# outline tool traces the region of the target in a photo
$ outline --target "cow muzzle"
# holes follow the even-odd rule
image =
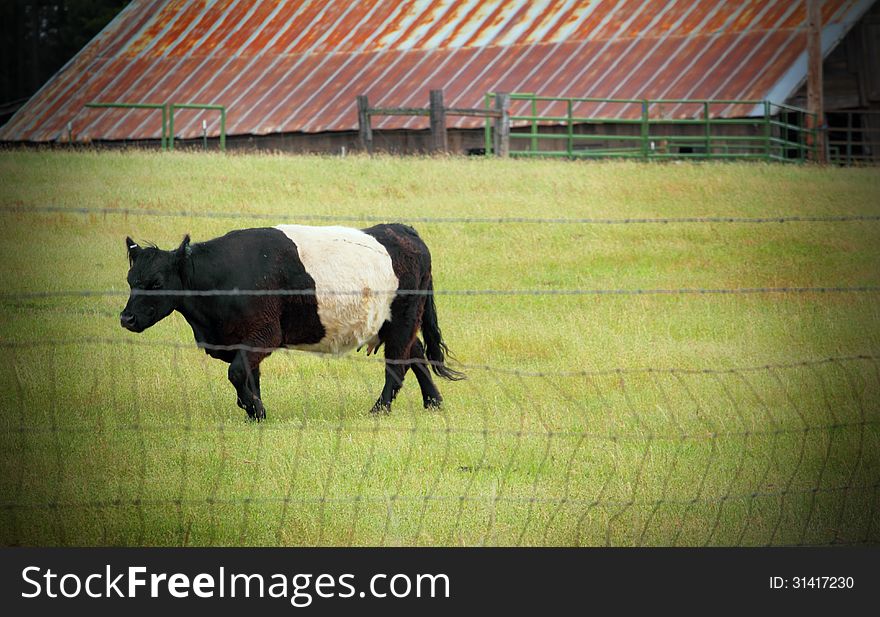
[[[120,315],[120,323],[122,327],[133,332],[137,332],[137,319],[133,314],[123,311]]]

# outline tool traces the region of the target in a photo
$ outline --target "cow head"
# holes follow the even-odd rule
[[[120,322],[123,327],[133,332],[142,332],[170,314],[179,304],[180,296],[172,294],[165,295],[139,292],[169,291],[182,290],[186,263],[190,250],[190,239],[188,234],[177,250],[164,251],[152,246],[142,248],[129,237],[125,238],[130,266],[127,278],[131,291],[128,301],[120,316]]]

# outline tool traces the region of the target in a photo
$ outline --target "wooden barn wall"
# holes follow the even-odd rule
[[[880,2],[876,2],[833,51],[828,55],[823,64],[824,89],[823,87],[825,111],[832,112],[842,110],[880,110]],[[806,107],[806,86],[805,83],[789,101],[794,105]]]

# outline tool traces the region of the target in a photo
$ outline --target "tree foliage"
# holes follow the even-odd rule
[[[0,5],[0,92],[0,104],[31,96],[56,72],[83,47],[128,4],[129,0],[1,0]]]

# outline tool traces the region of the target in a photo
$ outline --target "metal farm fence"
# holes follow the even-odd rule
[[[815,115],[804,109],[763,100],[630,99],[541,96],[529,93],[488,93],[485,98],[486,109],[506,109],[504,124],[486,122],[485,128],[485,147],[505,155],[578,158],[701,159],[718,160],[729,159],[801,162],[815,158],[817,127]],[[718,112],[732,108],[758,110],[753,116],[722,118]]]
[[[215,111],[219,112],[219,147],[221,151],[226,151],[226,135],[227,111],[225,106],[213,104],[185,103],[165,103],[161,104],[147,103],[113,102],[95,102],[85,103],[84,108],[103,109],[122,109],[126,110],[145,109],[155,109],[161,111],[161,121],[160,146],[162,150],[174,151],[175,133],[175,112],[179,110],[192,110]],[[207,124],[203,121],[203,144],[207,149]],[[68,123],[68,143],[73,143],[72,123]]]
[[[799,107],[762,100],[671,99],[628,99],[544,96],[531,93],[486,93],[483,108],[446,107],[443,90],[430,90],[428,107],[372,107],[366,95],[356,97],[360,149],[370,153],[374,151],[372,118],[386,116],[423,116],[430,119],[430,152],[448,152],[447,118],[451,116],[485,118],[483,151],[486,155],[528,157],[672,159],[749,160],[792,162],[816,160],[819,130],[827,132],[827,153],[829,162],[839,165],[876,163],[878,148],[878,112],[867,110],[834,112],[834,127],[820,126],[814,114]],[[175,112],[179,110],[219,111],[219,148],[226,151],[227,108],[219,104],[100,102],[87,102],[85,108],[134,110],[153,109],[161,111],[160,148],[174,150]],[[68,143],[74,142],[72,123],[68,123]],[[207,124],[203,122],[203,146],[207,147]],[[737,110],[737,117],[722,117],[732,110]]]
[[[876,164],[880,161],[880,111],[874,110],[859,110],[853,111],[834,112],[832,115],[836,121],[834,126],[829,127],[828,136],[829,162],[839,165]]]
[[[363,151],[373,153],[372,116],[425,116],[430,118],[430,151],[447,152],[447,116],[485,117],[483,151],[485,155],[531,157],[668,159],[672,158],[721,160],[736,159],[792,162],[816,158],[818,127],[815,114],[797,107],[763,100],[627,99],[544,96],[529,93],[486,93],[484,108],[445,108],[443,90],[431,90],[428,107],[371,107],[366,95],[357,96],[359,139]],[[720,112],[738,109],[742,117],[722,117]]]
[[[355,356],[334,360],[280,348],[264,377],[270,417],[262,423],[246,422],[234,403],[222,363],[205,358],[191,342],[116,336],[40,335],[34,331],[0,341],[4,359],[0,366],[0,449],[3,459],[0,535],[4,544],[345,544],[793,545],[876,544],[880,539],[880,357],[872,353],[743,366],[693,366],[585,367],[573,356],[570,370],[536,370],[478,362],[457,364],[470,378],[446,388],[448,409],[438,412],[423,411],[414,383],[405,388],[390,415],[368,415],[365,410],[382,383],[382,359]],[[437,296],[502,296],[791,295],[835,294],[845,298],[878,294],[878,285],[726,288],[612,289],[437,289]],[[115,332],[117,313],[100,300],[129,294],[115,289],[4,290],[0,297],[3,317],[44,311],[111,320]],[[606,219],[435,218],[435,223],[541,223],[627,225],[824,223],[876,221],[878,217],[775,217],[756,218]],[[146,291],[140,293],[201,295],[308,294],[315,291],[218,289],[186,292]],[[160,214],[140,209],[70,209],[47,206],[27,211],[75,214]],[[162,215],[260,219],[251,213],[171,213]]]

